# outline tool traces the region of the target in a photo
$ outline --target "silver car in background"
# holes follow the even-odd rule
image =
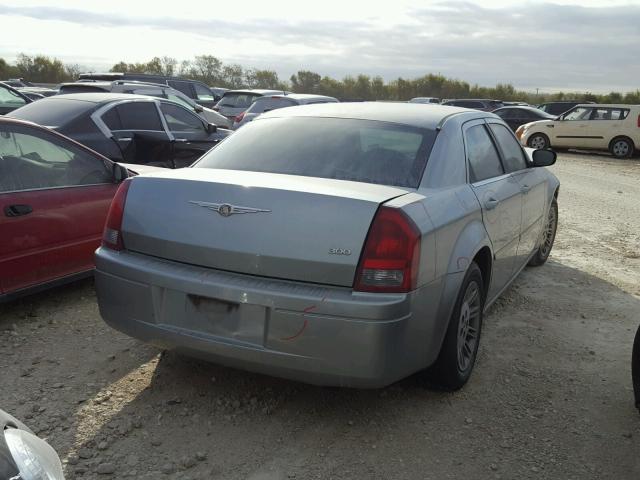
[[[558,179],[543,167],[555,163],[555,153],[547,150],[525,151],[503,121],[490,113],[435,105],[360,103],[304,106],[268,112],[238,131],[201,158],[192,168],[139,176],[124,182],[113,200],[101,246],[96,253],[96,285],[101,315],[109,325],[140,340],[226,365],[315,384],[360,387],[380,387],[424,369],[445,388],[458,389],[468,380],[475,361],[484,313],[526,265],[544,264],[552,247],[557,224]]]
[[[339,102],[336,98],[328,96],[311,94],[291,94],[287,95],[278,95],[258,97],[247,110],[235,117],[232,129],[236,129],[254,120],[262,114],[276,109],[294,106],[327,103],[335,103]]]
[[[290,93],[282,90],[248,89],[243,89],[241,90],[230,90],[225,92],[214,108],[218,112],[233,121],[236,117],[249,108],[254,101],[259,98],[266,95],[280,95]]]

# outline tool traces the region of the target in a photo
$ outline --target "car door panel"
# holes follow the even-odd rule
[[[549,129],[552,146],[584,148],[590,148],[593,144],[593,140],[588,137],[592,136],[589,132],[589,117],[591,113],[591,108],[581,107],[576,107],[562,116],[562,119],[547,124],[547,129]]]
[[[99,243],[109,205],[117,186],[114,182],[111,162],[43,128],[21,124],[11,125],[3,124],[0,142],[0,273],[0,282],[4,294],[91,269],[93,265],[93,252]]]
[[[520,238],[520,243],[517,254],[518,260],[518,264],[521,265],[528,260],[530,255],[537,246],[539,241],[544,222],[546,218],[546,203],[547,193],[546,176],[537,168],[530,168],[513,174],[513,177],[517,180],[521,187],[523,193],[522,198],[522,224]]]
[[[488,292],[488,298],[492,298],[504,288],[514,273],[521,226],[522,200],[521,185],[509,174],[505,174],[493,137],[489,133],[483,119],[465,123],[463,130],[471,187],[481,206],[484,225],[493,247],[493,261],[492,276]],[[491,168],[482,166],[491,164]]]
[[[0,234],[3,239],[0,243],[0,282],[5,293],[47,282],[93,268],[93,253],[99,244],[109,205],[117,187],[113,184],[103,184],[0,194],[0,206],[2,213],[0,217]],[[5,209],[10,205],[27,205],[33,210],[29,214],[13,217],[6,216]]]

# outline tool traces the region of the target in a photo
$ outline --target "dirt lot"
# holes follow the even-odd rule
[[[361,391],[320,388],[238,371],[166,354],[121,335],[104,325],[98,314],[91,280],[0,306],[0,365],[3,387],[0,391],[0,406],[26,422],[57,449],[63,459],[68,478],[291,479],[395,478],[544,479],[640,479],[640,418],[632,403],[630,357],[633,334],[640,321],[640,161],[564,153],[553,170],[561,178],[560,227],[551,260],[543,267],[526,269],[486,317],[478,364],[468,386],[454,394],[428,390],[418,375],[380,391]]]

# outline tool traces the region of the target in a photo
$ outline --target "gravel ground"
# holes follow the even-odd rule
[[[444,393],[428,389],[418,375],[382,390],[362,391],[315,387],[225,368],[155,350],[108,328],[99,318],[92,281],[81,282],[0,306],[0,369],[4,388],[0,389],[0,406],[26,422],[60,452],[68,479],[146,478],[223,479],[469,478],[474,479],[640,479],[640,417],[633,406],[630,368],[631,340],[640,320],[640,161],[563,153],[553,170],[561,178],[560,225],[553,255],[544,267],[526,269],[486,316],[479,359],[469,384],[460,393]]]

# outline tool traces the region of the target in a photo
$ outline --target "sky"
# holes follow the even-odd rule
[[[429,73],[436,73],[485,86],[507,83],[528,91],[628,91],[640,88],[640,64],[637,53],[640,42],[640,1],[596,0],[519,1],[487,0],[482,1],[324,0],[313,2],[282,0],[231,2],[184,0],[177,2],[130,0],[105,0],[10,1],[0,0],[0,56],[12,62],[19,53],[52,55],[67,63],[79,64],[89,70],[106,70],[119,61],[140,62],[166,55],[182,60],[203,54],[214,55],[226,63],[238,63],[244,67],[275,70],[283,80],[302,68],[338,78],[361,73],[382,76],[386,81],[399,77],[412,78]]]

